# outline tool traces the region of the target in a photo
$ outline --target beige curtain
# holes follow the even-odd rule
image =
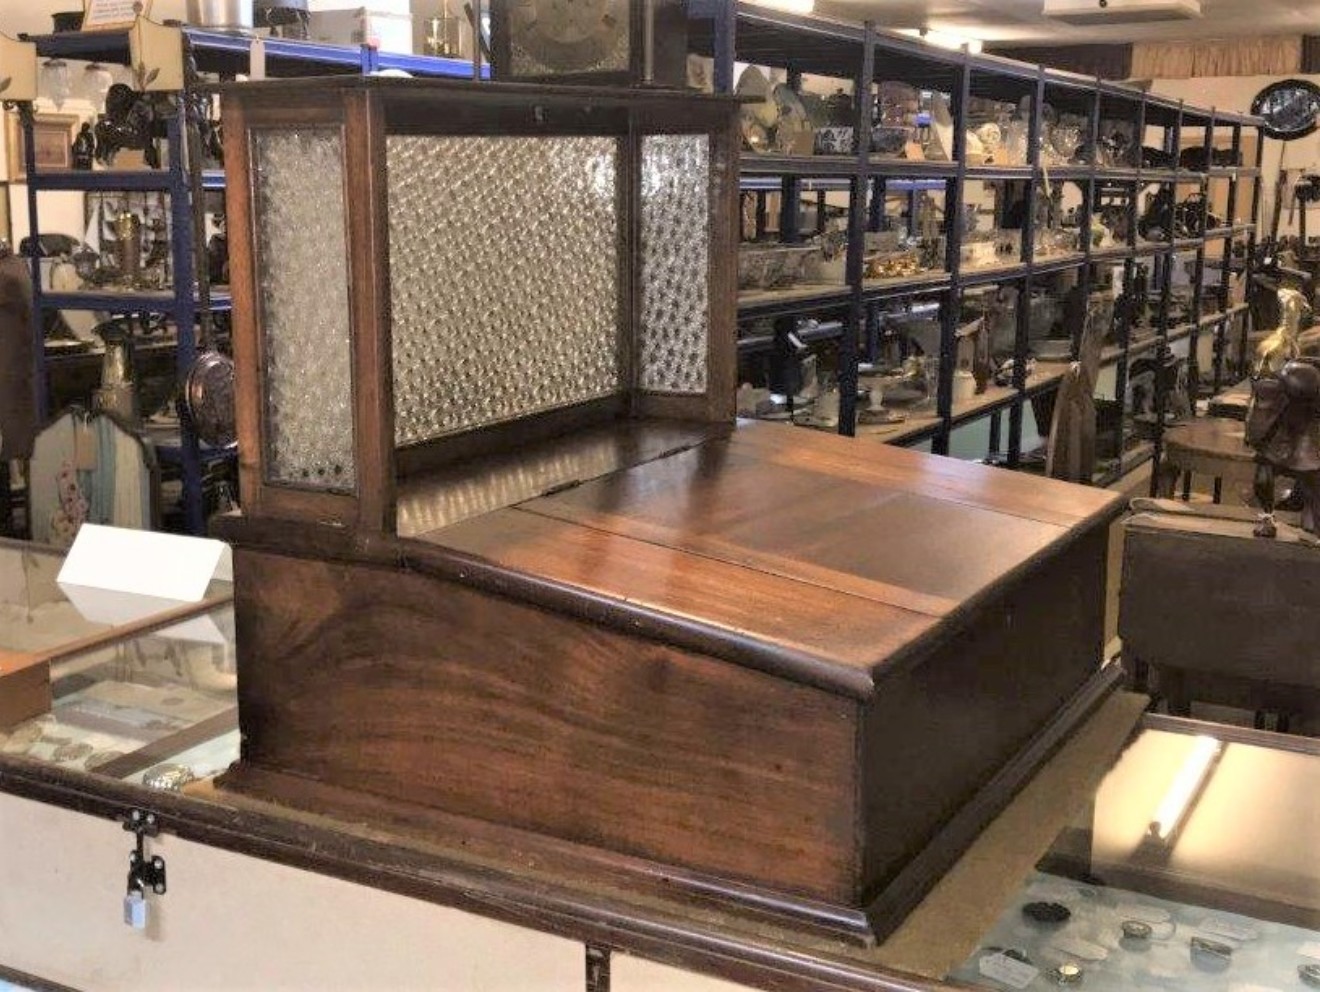
[[[1190,42],[1141,42],[1133,45],[1131,77],[1139,79],[1266,75],[1288,75],[1300,71],[1302,56],[1302,36],[1289,35]]]

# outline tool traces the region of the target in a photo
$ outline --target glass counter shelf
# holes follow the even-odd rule
[[[185,621],[74,653],[51,666],[51,710],[0,731],[0,757],[23,757],[71,771],[88,772],[147,785],[169,767],[166,787],[177,788],[191,780],[208,778],[225,769],[238,755],[235,659],[232,606],[226,605],[197,614]]]
[[[158,600],[143,600],[142,608],[128,611],[122,620],[114,622],[89,618],[83,615],[57,583],[64,553],[58,549],[29,543],[0,539],[0,653],[31,655],[51,660],[131,633],[213,608],[232,599],[232,583],[220,580],[212,581],[201,603],[181,605]]]
[[[973,952],[950,976],[951,980],[988,989],[1042,989],[1072,984],[1096,992],[1280,992],[1320,987],[1320,741],[1148,715],[1139,734],[1108,773],[1085,812],[1068,826],[1021,884]]]

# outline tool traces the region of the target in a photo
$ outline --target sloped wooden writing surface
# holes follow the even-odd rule
[[[774,427],[752,425],[691,439],[679,448],[407,538],[359,540],[310,525],[229,521],[236,544],[244,757],[225,782],[268,796],[275,781],[284,800],[332,811],[337,788],[373,796],[419,824],[440,810],[641,860],[705,894],[724,892],[732,905],[770,904],[808,924],[867,937],[886,924],[874,919],[920,890],[903,873],[1014,758],[1085,714],[1071,709],[1099,677],[1106,528],[1118,505],[1111,496],[1049,482],[1025,505],[1014,498],[1018,476]]]

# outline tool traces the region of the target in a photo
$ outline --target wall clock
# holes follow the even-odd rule
[[[1252,113],[1263,118],[1265,122],[1264,131],[1269,137],[1287,141],[1308,135],[1315,131],[1318,125],[1317,116],[1320,112],[1320,88],[1308,81],[1297,79],[1289,79],[1276,82],[1264,88],[1255,98],[1252,105]]]
[[[497,78],[509,80],[540,80],[561,78],[567,81],[684,86],[687,72],[686,9],[682,0],[492,0],[492,23],[494,38],[494,66]]]
[[[625,70],[628,64],[629,4],[626,0],[521,0],[508,5],[509,27],[516,65],[522,63],[529,68],[540,65],[554,73],[575,73],[605,70]]]

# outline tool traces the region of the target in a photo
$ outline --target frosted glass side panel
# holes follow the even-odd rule
[[[617,140],[603,137],[465,137],[393,135],[387,137],[390,260],[396,445],[400,446],[609,395],[619,390]]]
[[[267,481],[335,491],[354,491],[355,483],[351,339],[341,133],[336,127],[254,131],[255,216],[258,257],[258,292],[262,320],[265,372],[265,473]]]
[[[699,393],[706,391],[709,323],[709,196],[710,150],[707,135],[648,135],[642,142],[641,261],[641,302],[639,387],[658,392]]]

